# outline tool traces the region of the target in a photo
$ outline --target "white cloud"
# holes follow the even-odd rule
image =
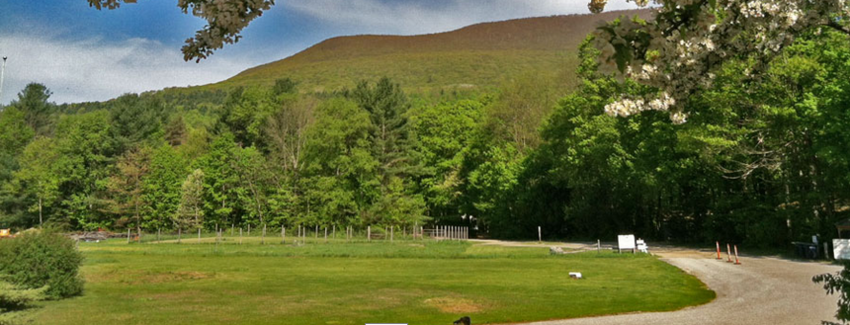
[[[53,93],[52,100],[58,103],[107,100],[129,92],[136,93],[168,87],[206,84],[223,80],[257,63],[231,60],[215,56],[199,64],[184,62],[178,47],[171,47],[155,41],[137,38],[116,42],[106,42],[100,39],[68,40],[45,34],[0,34],[0,55],[9,56],[0,103],[7,103],[17,97],[17,93],[29,82],[44,83]]]
[[[408,34],[434,33],[452,30],[476,23],[528,17],[589,13],[587,7],[589,0],[440,0],[439,5],[425,1],[337,0],[291,0],[280,3],[288,10],[292,10],[315,18],[327,23],[349,28],[355,33]],[[634,9],[638,7],[631,3],[627,3],[623,0],[614,0],[605,8],[611,10]]]

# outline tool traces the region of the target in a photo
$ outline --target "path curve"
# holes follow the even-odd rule
[[[661,260],[673,265],[698,278],[717,294],[717,299],[707,304],[672,312],[639,313],[526,323],[522,325],[596,325],[647,324],[708,325],[744,324],[762,324],[766,325],[783,324],[805,324],[816,325],[825,320],[835,321],[834,316],[836,310],[837,296],[827,296],[821,286],[810,281],[815,274],[834,273],[840,270],[839,266],[814,262],[793,261],[774,257],[742,256],[742,266],[716,260],[714,251],[654,245],[650,243],[651,252],[660,256]],[[477,245],[495,245],[515,247],[545,247],[558,246],[575,250],[596,250],[596,243],[555,243],[515,242],[492,240],[469,240]],[[608,243],[604,248],[611,248]]]
[[[652,251],[664,261],[696,276],[717,294],[717,299],[707,304],[672,312],[640,313],[527,323],[526,325],[569,325],[646,324],[711,325],[734,324],[807,324],[816,325],[825,320],[835,321],[837,296],[827,296],[821,286],[810,281],[815,274],[834,273],[840,270],[839,266],[813,262],[802,262],[770,257],[742,257],[742,266],[717,260],[715,252],[667,247],[662,247]],[[590,244],[564,244],[565,247],[586,247]]]

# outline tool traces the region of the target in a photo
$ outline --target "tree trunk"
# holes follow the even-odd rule
[[[141,229],[140,224],[141,222],[140,217],[139,206],[138,202],[135,202],[135,216],[137,227],[137,233],[138,241],[141,242],[142,235],[141,234]]]
[[[38,210],[39,208],[39,226],[42,227],[43,227],[43,223],[42,204],[42,199],[43,198],[39,197]]]

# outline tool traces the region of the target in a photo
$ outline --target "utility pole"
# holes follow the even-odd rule
[[[4,56],[2,59],[3,59],[2,69],[0,71],[0,100],[2,100],[2,93],[4,78],[5,71],[7,59],[8,58]]]

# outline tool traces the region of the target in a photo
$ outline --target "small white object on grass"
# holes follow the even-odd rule
[[[582,273],[578,272],[569,272],[569,276],[574,279],[582,279]]]
[[[639,238],[636,242],[637,250],[643,253],[648,253],[648,247],[644,240],[640,239]]]

